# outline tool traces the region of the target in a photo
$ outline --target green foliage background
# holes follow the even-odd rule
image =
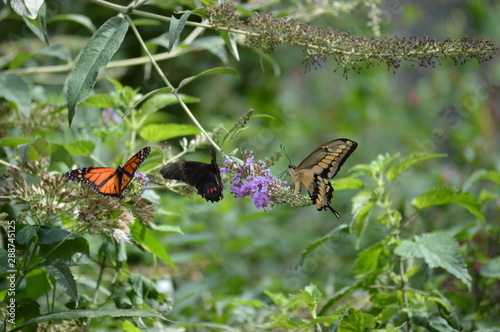
[[[251,108],[270,117],[257,117],[222,149],[229,155],[235,149],[253,150],[256,160],[270,157],[283,145],[295,166],[320,143],[345,136],[360,144],[333,183],[335,190],[332,206],[343,215],[340,224],[332,214],[307,207],[274,206],[272,211],[257,210],[249,198],[237,201],[230,192],[230,183],[226,183],[225,199],[213,205],[193,193],[186,195],[184,189],[174,191],[158,174],[159,167],[181,150],[180,138],[200,132],[169,90],[141,103],[117,124],[107,125],[102,120],[103,109],[112,108],[125,112],[143,95],[166,86],[149,61],[137,66],[126,60],[145,55],[130,27],[112,60],[124,60],[102,71],[92,94],[78,106],[69,128],[64,86],[76,58],[97,28],[117,13],[99,1],[65,3],[47,4],[47,36],[28,25],[44,23],[21,17],[2,4],[0,30],[7,32],[1,40],[1,156],[3,220],[17,220],[17,258],[20,283],[16,294],[19,308],[12,328],[26,324],[23,328],[48,327],[64,330],[69,326],[92,330],[165,330],[176,327],[194,331],[235,330],[411,331],[497,331],[500,324],[499,288],[500,132],[500,64],[497,56],[481,64],[474,60],[458,65],[446,60],[434,67],[416,67],[404,62],[394,73],[383,65],[348,72],[347,78],[331,59],[308,71],[302,62],[305,52],[298,46],[280,45],[269,55],[239,43],[237,61],[216,30],[206,29],[194,40],[178,46],[158,65],[175,88],[183,80],[214,68],[229,67],[237,71],[202,76],[180,89],[181,97],[201,125],[209,132],[229,130]],[[317,16],[318,3],[302,1],[245,2],[238,7],[241,13],[256,11],[279,14],[313,24],[370,37],[375,32],[367,26],[371,6],[381,9],[380,33],[382,37],[432,36],[437,39],[491,38],[497,46],[500,33],[496,24],[500,9],[497,3],[471,0],[450,3],[416,2],[391,3],[371,1],[341,3],[356,9],[337,12],[332,4]],[[18,165],[29,186],[39,182],[44,171],[55,179],[75,166],[99,165],[118,166],[143,146],[152,146],[153,152],[141,168],[154,183],[142,194],[146,202],[139,206],[139,189],[120,207],[112,206],[109,221],[119,219],[121,210],[135,209],[135,223],[131,230],[133,244],[118,243],[107,233],[82,224],[73,211],[90,204],[92,193],[80,193],[80,185],[66,184],[78,204],[67,211],[57,208],[56,218],[31,212],[38,211],[33,200],[21,200],[6,183],[15,176],[7,168]],[[143,18],[134,22],[152,54],[167,54],[169,23]],[[139,9],[168,17],[175,11],[197,8],[190,0],[167,4],[153,0]],[[51,243],[62,243],[86,258],[78,262],[56,256],[63,263],[50,261]],[[198,147],[183,158],[209,162],[207,150]],[[276,176],[287,169],[289,161],[283,157],[270,168]],[[62,230],[44,243],[44,227]],[[31,104],[17,94],[29,84]],[[192,35],[194,27],[186,26],[180,35],[181,42]],[[1,295],[6,309],[9,285],[5,278]],[[3,238],[2,264],[7,259],[8,237]],[[48,71],[46,66],[67,64],[66,70]],[[153,219],[136,217],[149,208]],[[26,161],[35,163],[35,172],[26,171]],[[55,15],[82,14],[72,18]],[[52,49],[42,45],[46,37]],[[194,14],[188,20],[201,21]],[[99,196],[93,204],[103,204]]]

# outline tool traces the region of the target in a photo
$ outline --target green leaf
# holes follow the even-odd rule
[[[321,300],[322,295],[317,286],[313,284],[310,284],[303,289],[304,290],[301,289],[298,295],[292,295],[291,297],[298,300],[302,303],[302,305],[306,306],[310,312],[315,312],[317,306]]]
[[[234,69],[230,67],[219,67],[217,68],[213,68],[205,71],[199,74],[185,79],[181,81],[177,89],[181,89],[182,88],[188,84],[201,77],[206,75],[221,74],[229,74],[237,78],[239,77],[239,76],[238,72]]]
[[[414,240],[405,240],[395,249],[395,253],[400,256],[408,258],[422,258],[431,268],[440,267],[447,271],[462,281],[470,290],[471,284],[471,277],[467,269],[463,259],[460,255],[460,246],[450,233],[439,232],[441,233],[429,233],[419,236],[415,236]]]
[[[36,0],[34,1],[26,1],[26,3],[32,3],[30,4],[36,3],[36,6],[31,7],[31,17],[23,16],[23,20],[28,27],[45,45],[49,45],[46,24],[46,7],[44,1]],[[34,10],[39,11],[36,13],[32,14]],[[40,2],[42,4],[39,6]]]
[[[57,312],[38,316],[11,330],[12,331],[21,331],[31,325],[45,322],[58,321],[82,319],[96,318],[108,316],[113,317],[155,317],[161,319],[166,320],[163,315],[156,311],[150,310],[122,309],[109,309],[100,308],[96,309],[77,309]]]
[[[27,18],[34,19],[37,17],[39,9],[41,8],[45,1],[43,0],[34,0],[28,1],[12,0],[14,1],[10,1],[11,8],[19,15]]]
[[[146,227],[142,222],[136,221],[131,228],[131,233],[134,237],[134,240],[140,244],[145,249],[166,262],[172,266],[172,267],[176,268],[174,263],[170,258],[165,248],[162,244]]]
[[[64,240],[83,238],[76,234],[72,234],[67,231],[57,227],[47,226],[41,226],[37,234],[39,238],[39,244],[47,244],[58,243]]]
[[[333,243],[338,240],[342,238],[349,233],[349,228],[346,224],[342,224],[338,226],[324,237],[314,242],[307,247],[302,253],[301,258],[297,266],[302,265],[307,256],[311,253],[316,253],[317,257],[318,252],[323,250],[318,249],[325,243],[330,241]],[[329,253],[333,254],[332,248]],[[325,251],[329,251],[326,248]]]
[[[34,225],[30,225],[25,227],[18,231],[16,235],[16,240],[19,244],[24,245],[26,245],[30,243],[33,238],[33,237],[37,236],[37,229],[38,227]]]
[[[37,138],[33,141],[25,144],[19,145],[19,149],[23,163],[24,163],[28,160],[35,160],[39,161],[43,157],[49,157],[51,149],[50,150],[50,145],[47,140],[41,138]]]
[[[438,316],[425,317],[423,316],[415,316],[413,319],[417,326],[421,326],[427,329],[427,331],[434,332],[460,332],[450,326],[447,320],[442,317]]]
[[[188,10],[183,13],[180,19],[175,18],[174,14],[173,16],[172,14],[169,30],[169,44],[168,49],[171,50],[175,43],[179,38],[179,37],[185,26],[187,20],[192,12],[192,11]]]
[[[164,93],[166,94],[171,92],[173,88],[168,87],[164,87],[162,88],[156,89],[149,92],[143,96],[138,100],[130,107],[125,111],[123,117],[124,117],[129,114],[132,110],[136,109],[139,105],[149,98],[155,95],[160,93]],[[149,111],[151,110],[144,109],[144,111],[150,112]],[[178,100],[171,94],[169,94],[175,98],[175,102],[176,101]]]
[[[19,76],[9,75],[0,72],[0,97],[16,105],[17,109],[22,113],[26,121],[29,119],[31,112],[31,98],[28,84]]]
[[[74,301],[77,302],[78,300],[78,293],[76,283],[72,274],[67,264],[58,259],[54,258],[47,258],[41,266],[45,268],[54,278],[59,285],[65,290],[67,295]]]
[[[0,275],[6,274],[8,270],[15,270],[9,267],[8,255],[8,251],[2,248],[0,248]],[[15,249],[10,249],[13,250],[14,250],[15,253]]]
[[[480,267],[480,275],[487,278],[493,278],[500,279],[500,256],[496,256],[498,257],[493,258],[489,261]]]
[[[100,27],[96,33],[92,36],[82,52],[78,61],[69,77],[67,91],[68,115],[69,126],[71,124],[76,110],[76,106],[88,96],[95,84],[100,69],[104,68],[118,49],[122,42],[128,29],[128,23],[124,18],[118,17],[112,17]]]
[[[454,203],[465,207],[469,212],[477,217],[484,222],[485,220],[483,215],[480,210],[481,206],[476,197],[469,193],[463,192],[457,188],[451,187],[442,187],[438,188],[432,189],[420,195],[413,199],[412,204],[419,209],[423,209],[432,206]]]
[[[472,174],[467,180],[464,185],[463,188],[464,191],[471,187],[473,183],[474,183],[480,180],[489,180],[495,182],[496,184],[500,184],[500,173],[496,171],[489,171],[484,169],[480,169]]]
[[[384,262],[384,257],[387,257],[391,253],[385,248],[383,243],[378,243],[364,250],[359,254],[354,263],[355,271],[358,277],[363,275],[367,273],[375,271],[381,268]]]
[[[393,316],[401,310],[399,306],[399,305],[394,303],[384,307],[384,308],[377,317],[377,320],[380,325],[385,325],[389,320]]]
[[[342,190],[359,189],[363,189],[364,187],[362,180],[356,177],[346,177],[342,178],[336,179],[332,182],[332,186],[333,186],[335,190]]]
[[[0,147],[17,147],[20,145],[27,143],[31,141],[31,139],[25,138],[3,138],[1,139],[0,140]],[[0,74],[1,76],[1,72]]]
[[[152,142],[157,142],[166,140],[177,137],[200,134],[200,130],[196,126],[183,124],[169,123],[164,124],[151,124],[144,127],[140,132],[140,136],[147,141]]]
[[[95,143],[91,141],[77,141],[79,142],[75,142],[63,145],[67,152],[72,156],[88,156],[94,151],[95,147]]]
[[[87,97],[84,101],[79,104],[81,106],[85,106],[101,108],[106,109],[108,108],[117,109],[121,106],[121,101],[117,95],[105,94],[95,94]]]
[[[338,300],[351,291],[359,289],[360,285],[363,281],[363,279],[358,279],[354,284],[344,287],[333,294],[332,298],[330,298],[320,311],[318,315],[321,316],[325,315],[328,311]]]
[[[376,198],[373,197],[373,193],[368,191],[364,191],[359,193],[352,198],[353,204],[352,208],[354,217],[354,225],[362,230],[368,221],[369,215],[376,202]]]
[[[231,53],[238,62],[240,60],[239,55],[237,44],[234,33],[221,30],[219,32],[223,39],[227,48],[229,49]]]
[[[373,329],[375,326],[375,317],[369,314],[363,313],[355,309],[351,308],[348,311],[347,315],[342,316],[340,324],[338,325],[337,332],[364,332],[368,329]]]
[[[52,16],[47,22],[47,23],[51,23],[57,21],[70,21],[75,22],[85,27],[91,31],[92,34],[96,31],[96,28],[92,21],[86,16],[78,14],[60,14],[58,15]]]
[[[176,96],[170,93],[160,93],[154,95],[150,98],[144,102],[144,103],[140,108],[140,112],[144,115],[148,115],[153,113],[165,107],[170,105],[179,103],[179,102]],[[200,101],[200,99],[195,97],[188,96],[183,94],[178,94],[178,95],[184,103],[196,103]],[[170,89],[169,87],[165,89]]]
[[[417,163],[427,159],[447,157],[447,154],[435,154],[419,153],[417,154],[413,154],[398,161],[388,169],[386,175],[389,180],[394,181],[398,177],[406,170],[410,167]]]

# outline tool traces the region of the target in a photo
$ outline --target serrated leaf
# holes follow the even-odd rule
[[[447,157],[447,154],[434,154],[421,153],[417,154],[413,154],[398,161],[387,170],[386,176],[389,180],[393,181],[406,170],[410,167],[419,162],[429,159]]]
[[[96,309],[77,309],[57,312],[38,316],[11,330],[12,331],[21,331],[31,325],[45,322],[58,321],[82,319],[97,318],[106,316],[115,317],[155,317],[166,321],[166,319],[163,315],[156,311],[151,310],[121,309],[107,309],[100,308]]]
[[[376,203],[376,199],[372,197],[372,192],[364,191],[366,192],[361,192],[352,198],[353,205],[352,207],[354,218],[354,224],[361,226],[367,222],[369,214]]]
[[[330,298],[320,311],[318,315],[320,316],[325,315],[332,306],[341,298],[352,290],[355,290],[359,288],[359,286],[363,281],[363,279],[358,279],[355,283],[349,286],[344,287],[333,294],[332,298]]]
[[[387,249],[380,243],[378,243],[364,250],[359,254],[354,263],[355,271],[356,275],[360,275],[380,269],[383,262],[382,257],[386,254],[387,256]]]
[[[337,332],[364,332],[368,329],[373,329],[375,326],[375,317],[369,314],[363,313],[355,309],[352,308],[348,309],[348,314],[341,317],[341,321],[337,328]]]
[[[42,265],[54,278],[59,285],[65,290],[67,295],[74,301],[77,302],[78,300],[78,293],[76,283],[72,274],[67,264],[58,259],[52,258],[48,258]]]
[[[387,322],[388,322],[390,318],[400,311],[400,308],[398,304],[391,304],[389,305],[384,307],[384,308],[377,317],[379,324],[383,326]]]
[[[469,193],[463,192],[457,188],[449,187],[441,187],[439,188],[432,189],[420,195],[413,199],[412,204],[419,209],[423,209],[431,206],[447,204],[451,203],[460,205],[466,208],[469,212],[477,217],[484,222],[484,216],[480,210],[481,206],[476,197]]]
[[[185,79],[181,81],[177,89],[180,89],[197,79],[203,76],[217,74],[229,74],[237,78],[239,77],[239,76],[238,72],[234,69],[230,67],[219,67],[217,68],[213,68],[191,77]]]
[[[489,261],[480,267],[480,275],[487,278],[493,278],[500,279],[500,256],[496,256],[498,257],[493,258]]]
[[[167,140],[176,137],[199,134],[200,130],[195,126],[182,124],[170,123],[164,124],[154,124],[146,125],[140,132],[140,136],[147,141],[152,142],[157,142]]]
[[[30,116],[31,112],[31,97],[28,84],[24,81],[21,77],[13,75],[7,75],[1,72],[0,73],[0,97],[15,104],[17,108],[23,115],[26,121],[27,121]]]
[[[95,85],[99,71],[106,66],[118,49],[122,42],[128,29],[128,22],[123,18],[116,16],[106,21],[90,39],[80,55],[79,59],[69,77],[67,91],[68,115],[69,126],[71,124],[76,110],[76,106],[87,97]]]
[[[44,139],[39,137],[33,141],[19,146],[19,149],[23,163],[27,162],[29,160],[34,160],[39,161],[43,157],[49,157],[51,149],[48,141]]]
[[[175,265],[169,256],[165,248],[161,243],[146,227],[142,222],[136,221],[131,228],[131,233],[133,236],[135,241],[139,243],[145,249],[166,262],[176,269]]]
[[[460,255],[460,247],[457,241],[448,233],[440,232],[442,233],[429,233],[418,236],[415,236],[414,240],[405,240],[395,249],[395,253],[400,256],[408,258],[419,258],[424,260],[431,268],[440,267],[447,271],[462,281],[470,290],[471,284],[471,277],[467,269],[463,259]]]
[[[88,156],[94,151],[95,147],[95,143],[91,141],[77,141],[79,142],[75,142],[63,145],[67,152],[72,156]]]
[[[192,12],[191,10],[186,10],[180,19],[174,18],[176,17],[172,15],[169,29],[169,45],[168,49],[171,50],[176,41],[178,40],[180,35],[184,28],[187,20]]]

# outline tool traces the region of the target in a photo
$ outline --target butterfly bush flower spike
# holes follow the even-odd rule
[[[290,191],[287,183],[275,177],[267,166],[265,162],[261,161],[254,161],[252,151],[241,151],[245,164],[239,165],[226,157],[225,163],[229,166],[221,168],[221,173],[225,174],[229,173],[234,174],[231,189],[237,199],[242,199],[249,195],[258,209],[262,208],[271,210],[271,206],[280,204],[286,202],[286,194]]]

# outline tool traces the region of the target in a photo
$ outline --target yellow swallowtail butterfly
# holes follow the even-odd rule
[[[306,157],[298,166],[288,165],[289,173],[295,186],[294,195],[300,194],[301,184],[305,186],[311,198],[313,204],[318,211],[330,209],[339,220],[341,215],[330,206],[332,195],[334,190],[329,180],[337,174],[343,164],[350,155],[357,147],[357,143],[351,140],[342,138],[333,140],[323,144]]]

